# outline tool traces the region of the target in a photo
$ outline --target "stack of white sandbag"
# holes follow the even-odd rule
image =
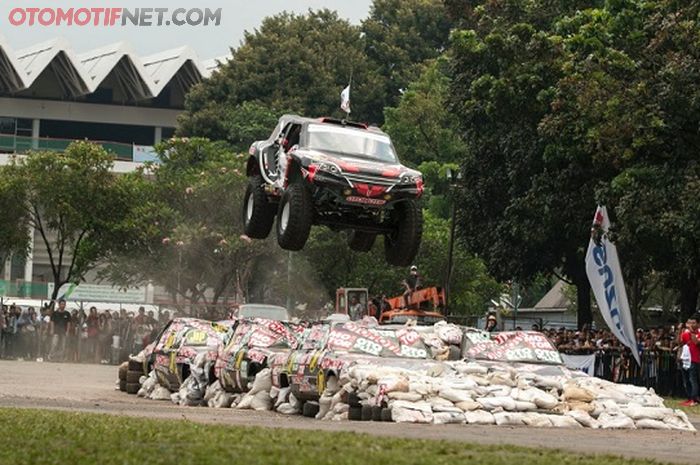
[[[531,372],[533,366],[458,361],[424,366],[420,369],[395,368],[357,363],[346,370],[347,376],[341,376],[337,392],[323,394],[318,418],[334,418],[346,408],[341,400],[349,395],[355,395],[361,406],[384,406],[390,410],[392,420],[396,422],[445,424],[450,423],[522,425],[541,427],[639,428],[695,430],[682,411],[665,408],[662,400],[652,389],[612,383],[601,379],[570,374],[566,369],[554,369],[558,374],[549,376]]]

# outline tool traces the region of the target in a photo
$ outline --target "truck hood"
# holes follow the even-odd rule
[[[316,150],[306,149],[299,148],[293,151],[293,155],[300,161],[301,165],[305,168],[314,163],[334,163],[345,174],[355,174],[398,179],[405,175],[414,176],[421,176],[420,172],[406,167],[397,162],[390,163],[358,157],[328,153]]]

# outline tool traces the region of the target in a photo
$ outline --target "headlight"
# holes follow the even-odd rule
[[[339,167],[335,164],[330,162],[322,162],[317,164],[317,169],[320,171],[327,172],[336,175],[341,173],[341,171]]]
[[[401,184],[416,184],[421,177],[420,175],[415,175],[405,174],[401,176],[400,181]]]

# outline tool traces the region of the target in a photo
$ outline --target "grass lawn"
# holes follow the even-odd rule
[[[234,465],[279,464],[390,465],[413,464],[469,464],[540,465],[589,464],[593,465],[650,464],[655,462],[599,456],[585,456],[548,450],[513,447],[472,445],[457,442],[377,438],[366,434],[317,432],[281,429],[203,425],[187,421],[143,419],[94,414],[0,408],[0,422],[5,433],[5,447],[0,447],[0,464],[121,465],[197,465],[220,464]],[[368,432],[382,425],[368,422]]]
[[[700,406],[690,407],[686,407],[680,406],[680,403],[684,402],[688,399],[665,398],[664,401],[664,405],[669,408],[680,409],[687,413],[691,414],[700,415]]]

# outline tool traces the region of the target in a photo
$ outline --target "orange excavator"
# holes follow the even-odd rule
[[[348,315],[353,319],[358,319],[365,315],[374,316],[382,324],[403,324],[413,319],[420,325],[431,325],[446,318],[443,313],[445,309],[445,290],[440,287],[429,287],[414,291],[406,300],[403,295],[386,299],[384,303],[384,310],[381,309],[383,303],[379,302],[379,308],[370,300],[367,288],[341,288],[336,291],[336,299],[335,312]]]

